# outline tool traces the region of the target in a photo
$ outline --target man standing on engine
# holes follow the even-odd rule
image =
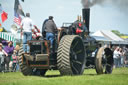
[[[22,20],[21,24],[21,28],[23,31],[23,48],[25,53],[29,53],[30,48],[29,47],[27,44],[27,41],[32,40],[32,30],[33,22],[31,18],[30,20],[30,13],[26,13],[26,17]]]
[[[45,28],[46,32],[46,40],[50,40],[51,44],[52,47],[53,45],[53,44],[55,37],[55,30],[57,30],[56,24],[54,23],[53,16],[49,16],[49,20],[45,23],[45,26],[46,30]]]

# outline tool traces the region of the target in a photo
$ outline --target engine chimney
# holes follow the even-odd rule
[[[83,8],[82,11],[83,17],[83,21],[84,21],[86,26],[88,30],[88,35],[89,33],[89,29],[90,17],[90,8]]]

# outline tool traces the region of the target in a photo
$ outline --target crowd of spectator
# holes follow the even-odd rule
[[[121,67],[126,67],[124,66],[128,67],[128,48],[124,47],[120,47],[118,46],[113,50],[114,52],[113,51],[114,64],[115,69],[116,68]]]
[[[0,44],[0,72],[6,72],[15,71],[19,70],[18,61],[18,51],[19,47],[18,44],[15,48],[13,45],[13,42],[11,41],[2,41]]]

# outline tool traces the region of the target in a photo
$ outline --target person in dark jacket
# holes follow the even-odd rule
[[[46,34],[46,40],[50,40],[51,44],[52,46],[53,44],[53,43],[55,36],[55,30],[57,30],[56,24],[55,24],[53,20],[53,16],[49,16],[49,20],[45,23],[45,26],[46,30],[45,28]]]
[[[46,24],[45,26],[46,22],[50,19],[45,19],[42,26],[42,35],[44,39],[46,37],[46,33],[45,28],[46,30]]]

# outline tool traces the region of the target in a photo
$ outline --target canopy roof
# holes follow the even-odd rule
[[[128,42],[123,40],[123,39],[118,36],[112,32],[110,31],[102,30],[98,30],[100,31],[97,31],[90,36],[94,37],[97,41],[105,41],[112,42],[112,44],[128,44]]]

